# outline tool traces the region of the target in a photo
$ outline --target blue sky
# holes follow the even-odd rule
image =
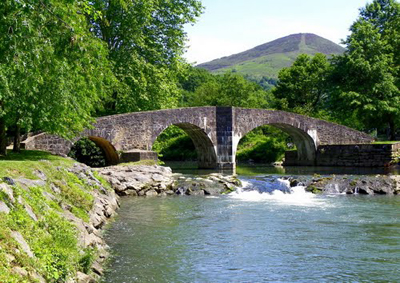
[[[337,43],[349,34],[348,29],[358,16],[359,8],[364,6],[371,0],[201,0],[206,9],[194,26],[185,26],[188,38],[188,50],[185,56],[191,63],[201,63],[243,51],[259,45],[287,35],[297,33],[314,33]]]

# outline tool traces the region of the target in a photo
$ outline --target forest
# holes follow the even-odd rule
[[[187,63],[183,57],[186,46],[185,24],[194,24],[204,11],[200,0],[152,0],[142,1],[120,0],[65,1],[57,0],[3,0],[0,4],[1,13],[0,28],[0,155],[7,155],[7,145],[13,143],[13,150],[18,152],[24,135],[30,132],[46,131],[70,139],[94,122],[96,117],[137,111],[196,106],[232,106],[284,110],[339,123],[365,132],[382,140],[395,140],[399,138],[400,118],[400,3],[395,0],[375,0],[360,9],[359,16],[349,28],[351,33],[342,43],[346,48],[344,54],[328,57],[320,53],[313,56],[299,55],[292,66],[281,70],[273,88],[265,87],[265,81],[258,81],[234,72],[216,75]],[[291,148],[290,137],[276,129],[267,126],[258,128],[241,140],[237,158],[242,161],[271,162],[281,159],[286,149]],[[191,141],[180,128],[170,127],[159,138],[154,148],[163,159],[196,159]]]

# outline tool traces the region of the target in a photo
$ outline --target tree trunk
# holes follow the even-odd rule
[[[396,130],[395,126],[394,119],[391,118],[389,121],[389,138],[391,141],[395,141],[396,137]]]
[[[14,135],[13,152],[20,152],[21,146],[21,128],[19,124],[16,124],[16,130]]]
[[[0,157],[1,155],[5,156],[7,153],[7,149],[6,151],[7,145],[6,134],[6,130],[5,117],[3,116],[1,117],[0,118]]]

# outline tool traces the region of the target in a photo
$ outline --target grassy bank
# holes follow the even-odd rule
[[[89,211],[93,208],[94,198],[93,190],[97,188],[68,170],[75,164],[73,160],[55,156],[39,151],[24,151],[20,154],[11,153],[6,157],[0,158],[0,203],[4,207],[0,215],[0,282],[63,282],[75,277],[78,271],[85,273],[90,272],[90,266],[97,252],[95,247],[85,247],[79,242],[78,229],[71,219],[76,219],[89,223]],[[70,215],[68,221],[66,215]]]

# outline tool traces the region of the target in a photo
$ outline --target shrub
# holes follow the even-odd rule
[[[87,138],[82,138],[73,145],[70,152],[69,152],[68,156],[74,159],[91,167],[103,167],[107,165],[107,163],[104,151],[98,146],[94,142]]]
[[[167,161],[178,161],[193,160],[197,160],[197,152],[193,143],[190,137],[181,129],[176,126],[170,126],[159,136],[154,144],[153,149],[155,151],[159,154],[160,159]]]

